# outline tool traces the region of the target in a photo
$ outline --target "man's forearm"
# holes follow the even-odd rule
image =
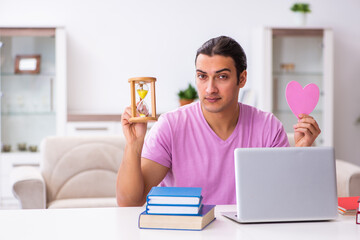
[[[141,170],[141,157],[142,143],[141,146],[127,145],[125,147],[123,160],[119,169],[117,179],[117,184],[116,188],[117,200],[119,206],[137,206],[143,204],[144,186],[144,181],[143,176]]]

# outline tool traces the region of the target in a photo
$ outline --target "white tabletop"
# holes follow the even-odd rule
[[[184,239],[186,240],[195,239],[274,239],[279,240],[284,239],[289,240],[304,239],[331,240],[333,239],[360,240],[360,225],[355,224],[355,216],[341,216],[335,221],[313,222],[281,223],[241,224],[232,221],[222,216],[219,212],[235,211],[236,205],[226,205],[222,206],[216,206],[216,220],[202,231],[153,230],[143,229],[138,229],[138,217],[145,207],[69,209],[31,210],[0,210],[0,239],[24,239],[28,240],[55,239],[77,240],[84,239],[88,240],[95,239],[117,240],[128,239],[165,239],[169,240]]]

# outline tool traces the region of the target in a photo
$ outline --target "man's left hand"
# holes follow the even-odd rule
[[[303,147],[312,146],[315,140],[321,132],[321,131],[315,119],[312,117],[308,115],[304,114],[300,114],[298,123],[293,126],[294,128],[294,134],[295,146],[298,147]]]

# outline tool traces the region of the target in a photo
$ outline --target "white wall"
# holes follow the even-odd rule
[[[92,1],[86,0],[31,0],[0,0],[0,26],[65,26],[67,30],[68,50],[68,111],[74,113],[121,113],[125,106],[129,104],[129,87],[126,79],[136,76],[154,76],[158,78],[156,89],[158,112],[168,111],[178,106],[176,94],[179,89],[194,81],[194,57],[197,49],[205,40],[220,35],[228,35],[239,41],[248,55],[249,70],[256,71],[251,65],[252,28],[264,25],[279,26],[292,26],[292,14],[289,8],[294,1],[282,0],[258,0],[252,1],[230,0],[181,0],[133,0],[129,1],[117,0]],[[335,44],[335,144],[337,157],[360,164],[360,125],[353,124],[360,113],[359,105],[360,99],[360,26],[360,2],[356,0],[310,0],[312,11],[308,19],[309,26],[330,27],[334,29]],[[251,71],[247,83],[251,85]]]

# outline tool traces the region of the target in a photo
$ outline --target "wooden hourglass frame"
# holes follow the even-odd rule
[[[134,77],[136,78],[131,78],[127,81],[130,83],[131,99],[131,118],[128,120],[131,122],[142,122],[157,121],[156,112],[155,88],[155,86],[156,78],[150,77]],[[143,116],[137,117],[136,114],[137,110],[136,95],[136,85],[143,84],[149,84],[150,82],[151,100],[151,116]]]

